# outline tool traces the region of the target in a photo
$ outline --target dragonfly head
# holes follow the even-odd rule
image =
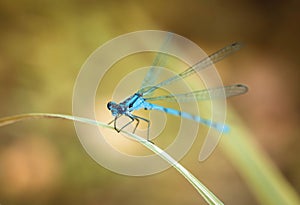
[[[107,103],[107,107],[109,111],[110,110],[113,116],[117,116],[119,113],[119,106],[120,108],[119,104],[118,104],[115,102],[110,101],[110,102]]]

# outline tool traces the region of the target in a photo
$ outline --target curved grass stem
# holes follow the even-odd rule
[[[192,185],[197,191],[205,200],[208,204],[219,205],[223,204],[221,200],[220,200],[193,175],[179,163],[164,151],[154,144],[147,140],[139,136],[125,131],[120,131],[125,134],[130,138],[138,142],[150,150],[158,155],[167,162],[171,165],[182,175],[186,178],[188,182],[192,184]],[[104,128],[115,129],[105,123],[104,123],[89,119],[85,118],[68,115],[61,114],[43,113],[29,113],[27,114],[23,114],[0,118],[0,127],[22,121],[34,119],[62,119],[80,122],[97,126],[106,127]]]

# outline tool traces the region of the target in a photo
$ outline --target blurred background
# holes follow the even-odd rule
[[[132,31],[154,29],[170,31],[188,38],[196,43],[208,53],[212,52],[232,42],[241,41],[245,45],[242,50],[216,65],[225,84],[242,83],[249,85],[249,94],[228,100],[228,114],[241,124],[245,136],[238,135],[234,138],[247,137],[256,148],[258,159],[263,158],[270,172],[262,172],[268,177],[282,185],[278,187],[283,195],[296,198],[300,191],[300,165],[299,161],[300,147],[299,85],[300,7],[299,1],[252,1],[248,0],[234,1],[121,1],[71,0],[51,1],[38,1],[30,0],[18,1],[0,0],[0,117],[31,112],[71,113],[73,86],[80,68],[89,55],[99,46],[113,38]],[[146,177],[131,177],[118,175],[103,168],[90,158],[81,145],[76,135],[73,123],[59,120],[35,120],[0,128],[0,204],[144,204],[206,204],[189,183],[173,169],[169,169],[159,174]],[[278,194],[262,194],[251,182],[256,180],[246,173],[262,173],[260,169],[254,167],[250,170],[237,163],[238,154],[228,154],[230,149],[222,138],[220,145],[209,159],[201,163],[196,160],[200,149],[196,145],[181,162],[192,172],[226,204],[272,204],[268,198]],[[250,158],[243,163],[253,163]]]

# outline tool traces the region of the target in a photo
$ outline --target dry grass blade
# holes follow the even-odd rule
[[[185,177],[205,200],[209,204],[215,205],[219,205],[224,204],[207,188],[194,176],[186,169],[169,155],[164,151],[152,143],[145,139],[134,134],[124,131],[121,132],[125,134],[130,138],[138,142],[153,152],[157,154],[171,165],[181,174]],[[50,119],[62,119],[80,122],[103,127],[113,129],[113,127],[107,125],[107,124],[90,119],[61,114],[41,113],[27,113],[29,114],[24,114],[6,117],[4,118],[0,118],[0,127],[22,121],[36,119],[43,119],[41,118]]]

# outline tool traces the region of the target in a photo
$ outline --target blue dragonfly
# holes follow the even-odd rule
[[[114,123],[114,128],[118,133],[136,120],[136,124],[133,130],[134,134],[141,120],[147,123],[147,140],[150,141],[149,134],[150,124],[150,120],[140,116],[134,115],[133,112],[141,109],[150,110],[156,110],[164,112],[168,114],[192,120],[213,128],[220,132],[228,132],[230,128],[222,123],[214,122],[210,120],[185,112],[151,103],[153,101],[158,101],[160,100],[172,102],[188,102],[194,100],[200,101],[203,100],[208,100],[223,97],[221,96],[230,97],[240,95],[246,93],[248,90],[247,86],[241,84],[237,84],[221,87],[212,88],[185,93],[172,95],[168,95],[152,97],[154,91],[181,79],[185,78],[202,70],[221,60],[230,54],[240,49],[241,45],[240,43],[234,43],[221,49],[178,74],[153,86],[146,86],[152,84],[156,81],[155,77],[157,70],[155,70],[155,66],[163,63],[164,59],[158,54],[154,60],[153,65],[148,72],[145,78],[141,89],[121,102],[117,103],[112,101],[108,102],[107,107],[111,112],[114,118],[109,124]],[[117,120],[122,116],[126,116],[131,120],[118,129],[117,125]],[[169,36],[164,44],[169,41],[171,37]]]

